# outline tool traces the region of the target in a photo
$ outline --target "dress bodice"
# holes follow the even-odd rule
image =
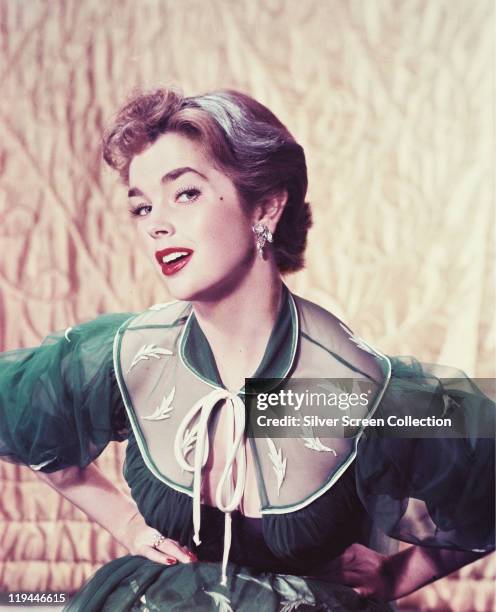
[[[357,495],[353,463],[334,487],[309,505],[298,511],[284,514],[264,515],[260,518],[246,517],[238,511],[233,512],[232,537],[230,560],[243,565],[251,565],[264,571],[299,572],[308,572],[312,565],[339,555],[353,542],[367,543],[370,535],[371,525],[368,515]],[[129,437],[124,470],[124,474],[136,502],[147,523],[168,536],[193,549],[201,560],[218,561],[222,558],[224,529],[224,513],[217,508],[202,503],[202,544],[196,548],[193,542],[192,499],[187,494],[176,491],[155,477],[145,464],[132,432]]]
[[[258,501],[261,515],[292,515],[308,506],[334,487],[355,458],[362,427],[355,428],[354,435],[343,435],[343,427],[324,428],[322,433],[315,433],[313,405],[306,406],[310,414],[300,417],[301,402],[286,409],[293,425],[292,431],[270,430],[263,426],[263,417],[275,424],[283,404],[275,408],[261,405],[268,393],[255,394],[248,385],[237,391],[227,390],[221,381],[210,345],[197,320],[191,303],[174,302],[154,307],[128,320],[116,335],[114,345],[114,368],[133,433],[145,462],[156,478],[177,492],[188,494],[193,500],[194,543],[201,543],[201,503],[206,499],[225,513],[224,570],[227,565],[232,538],[231,513],[247,500],[252,513],[254,501]],[[330,313],[292,294],[284,285],[281,305],[262,359],[253,379],[268,381],[271,391],[277,388],[283,394],[296,394],[289,386],[304,380],[297,397],[325,396],[321,413],[325,419],[346,413],[356,417],[373,414],[386,388],[391,370],[389,359],[353,336],[352,332]],[[214,465],[219,455],[223,456],[218,466]],[[280,525],[285,519],[278,519],[274,524]],[[251,490],[246,489],[251,476]]]

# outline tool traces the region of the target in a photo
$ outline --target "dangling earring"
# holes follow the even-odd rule
[[[271,232],[268,227],[264,224],[259,222],[253,225],[252,228],[253,231],[256,235],[256,246],[260,256],[263,260],[264,256],[264,248],[267,241],[271,243],[273,242],[273,236]]]

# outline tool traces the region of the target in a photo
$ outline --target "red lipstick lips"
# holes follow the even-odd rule
[[[170,276],[176,273],[186,265],[190,261],[193,250],[181,247],[171,247],[156,252],[155,257],[160,266],[164,275]]]

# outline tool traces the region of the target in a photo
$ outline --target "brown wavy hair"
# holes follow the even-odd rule
[[[303,268],[308,229],[312,226],[311,206],[305,200],[308,182],[304,151],[287,129],[270,110],[249,96],[233,90],[221,90],[193,97],[185,97],[172,89],[158,89],[154,91],[136,93],[117,115],[104,136],[103,155],[106,162],[119,173],[124,182],[128,184],[130,163],[134,157],[167,132],[175,132],[202,143],[210,154],[214,165],[232,180],[245,210],[249,213],[259,203],[285,189],[288,194],[287,202],[274,234],[273,251],[280,274],[294,272]]]

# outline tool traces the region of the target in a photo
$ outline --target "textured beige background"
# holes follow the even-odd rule
[[[0,349],[37,344],[43,335],[104,312],[141,309],[168,296],[142,255],[133,248],[133,230],[127,217],[125,191],[99,161],[99,138],[103,124],[134,86],[174,83],[190,95],[218,87],[234,87],[252,94],[276,112],[306,149],[315,226],[310,235],[306,270],[288,281],[293,290],[329,308],[385,353],[406,354],[461,367],[473,376],[494,376],[494,212],[490,185],[495,153],[491,149],[494,5],[490,0],[119,0],[0,0],[1,67],[0,214]],[[42,486],[28,470],[0,464],[2,499],[0,510],[0,590],[53,588],[63,590],[74,588],[98,566],[123,550],[75,509]],[[412,596],[409,605],[440,610],[489,610],[495,559],[486,559]],[[119,479],[122,449],[111,449],[100,462]]]

